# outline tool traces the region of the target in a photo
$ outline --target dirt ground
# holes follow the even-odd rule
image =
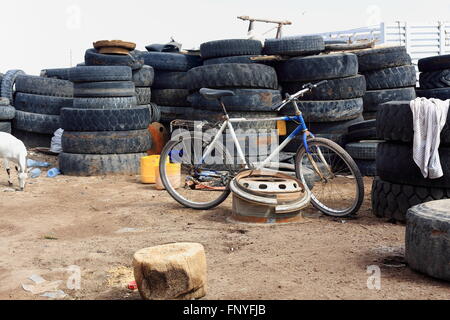
[[[205,246],[208,265],[208,293],[205,299],[450,299],[450,284],[417,273],[403,266],[392,267],[385,259],[404,254],[404,226],[391,224],[373,217],[370,211],[370,197],[371,179],[365,179],[366,199],[357,219],[347,220],[323,216],[310,208],[302,222],[288,225],[260,226],[228,223],[226,219],[230,214],[231,199],[213,211],[196,211],[182,208],[164,191],[156,191],[152,186],[140,184],[135,176],[85,178],[61,176],[52,179],[44,176],[30,180],[25,192],[14,192],[9,189],[4,168],[0,168],[0,299],[49,299],[24,290],[22,284],[35,285],[28,277],[38,274],[48,281],[63,280],[56,286],[68,295],[63,299],[140,299],[139,294],[126,288],[127,283],[133,279],[131,264],[133,253],[141,248],[173,242],[199,242]],[[381,268],[381,290],[369,289],[367,283],[371,273],[366,268],[374,265]],[[66,282],[73,274],[66,269],[73,264],[81,269],[80,290],[68,289]],[[56,166],[56,158],[31,153],[31,159],[51,161]]]

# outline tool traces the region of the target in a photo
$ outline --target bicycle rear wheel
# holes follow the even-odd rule
[[[216,142],[213,146],[213,150],[209,156],[203,157],[207,148],[212,142],[205,142],[203,138],[194,136],[193,131],[189,134],[185,134],[167,143],[161,154],[159,170],[162,182],[164,186],[171,196],[178,202],[186,207],[199,210],[204,210],[213,208],[219,205],[227,198],[230,193],[229,184],[237,172],[237,167],[233,165],[232,159],[228,152],[221,142]],[[170,176],[167,169],[170,165],[181,166],[181,178],[179,179]]]
[[[298,179],[299,177],[307,188],[308,186],[305,174],[307,170],[311,175],[311,168],[314,175],[314,184],[309,188],[312,194],[311,198],[311,202],[315,208],[328,215],[333,216],[342,217],[356,214],[360,208],[362,204],[364,196],[364,183],[360,172],[355,162],[345,150],[335,143],[327,139],[321,138],[308,139],[309,155],[303,145],[297,152],[296,159],[296,172]]]

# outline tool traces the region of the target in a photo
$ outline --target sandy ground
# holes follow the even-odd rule
[[[52,179],[43,176],[36,179],[30,179],[25,192],[8,192],[7,177],[2,166],[0,173],[0,299],[48,299],[24,290],[22,284],[34,285],[28,277],[36,273],[49,281],[63,280],[57,286],[67,294],[66,299],[140,299],[139,293],[126,289],[126,284],[133,279],[131,264],[133,253],[141,248],[179,241],[198,242],[205,246],[208,264],[208,293],[205,299],[450,299],[450,284],[417,273],[405,267],[391,267],[385,260],[394,255],[402,255],[404,251],[404,226],[391,224],[373,217],[370,211],[370,197],[371,179],[366,179],[366,199],[357,219],[348,220],[326,217],[310,208],[302,222],[288,225],[264,226],[229,224],[226,219],[230,214],[231,200],[212,211],[196,211],[182,208],[164,191],[154,190],[152,186],[139,184],[136,176],[82,178],[62,176]],[[381,267],[381,290],[368,290],[368,265]],[[81,269],[80,290],[68,289],[66,281],[75,277],[66,269],[73,264]],[[35,160],[48,160],[56,164],[56,158],[31,155]]]

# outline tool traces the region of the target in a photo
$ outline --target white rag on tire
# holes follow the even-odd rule
[[[414,140],[413,147],[413,157],[415,162],[420,169],[424,178],[437,179],[443,176],[443,172],[439,155],[440,138],[441,132],[446,123],[450,102],[450,100],[443,101],[439,99],[434,99],[418,98],[410,102],[410,106],[412,111],[413,117]]]

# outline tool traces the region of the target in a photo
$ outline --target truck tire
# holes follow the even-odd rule
[[[336,100],[351,99],[363,97],[366,91],[366,84],[364,76],[360,75],[355,76],[328,80],[327,83],[320,86],[305,94],[301,97],[298,98],[301,100]],[[285,82],[281,84],[283,91],[290,94],[294,94],[303,89],[304,82]]]
[[[450,189],[429,187],[423,187],[408,185],[397,184],[381,180],[379,177],[374,179],[372,187],[372,209],[375,216],[401,222],[405,222],[408,209],[416,205],[430,201],[450,198]]]
[[[384,103],[392,101],[410,101],[415,99],[416,97],[415,89],[412,87],[405,88],[392,89],[376,90],[367,90],[363,98],[364,102],[364,112],[375,112],[378,110],[378,106]]]
[[[189,95],[189,90],[183,89],[153,89],[152,102],[158,105],[165,106],[169,106],[180,107],[189,106],[189,102],[186,100]]]
[[[445,199],[421,204],[408,210],[406,227],[405,248],[405,258],[410,268],[417,271],[438,279],[450,281],[450,200]]]
[[[140,52],[139,55],[144,61],[146,65],[152,66],[155,70],[170,71],[187,71],[202,64],[199,56],[185,54],[164,52]]]
[[[250,58],[256,57],[260,57],[257,55],[241,55],[237,56],[232,56],[215,58],[207,59],[203,61],[203,65],[221,64],[228,63],[256,63],[267,64],[262,61],[253,60]]]
[[[141,58],[139,53],[135,51],[131,51],[128,55],[120,55],[102,54],[98,53],[96,49],[88,49],[85,54],[85,66],[127,66],[134,70],[140,69],[144,64],[144,60]]]
[[[75,83],[90,82],[115,81],[131,81],[132,77],[132,72],[130,67],[124,66],[86,66],[84,67],[79,67],[71,68],[69,72],[69,80]]]
[[[430,72],[437,71],[445,69],[450,69],[450,55],[438,55],[440,56],[436,56],[420,59],[418,62],[418,68],[420,72]]]
[[[375,49],[360,50],[355,52],[358,58],[359,68],[359,72],[365,72],[406,65],[411,65],[411,59],[404,46],[396,46],[394,47],[390,47]]]
[[[148,108],[149,107],[140,106],[130,109],[81,109],[65,108],[61,110],[61,122],[63,130],[72,131],[84,132],[95,131],[121,131],[138,130],[147,128],[150,123],[150,112]]]
[[[52,134],[61,127],[60,122],[60,117],[57,115],[48,115],[32,113],[16,110],[16,114],[13,123],[14,129],[30,132],[44,134]]]
[[[201,57],[204,59],[219,57],[233,56],[246,55],[260,55],[262,52],[262,46],[261,42],[257,40],[247,39],[227,39],[223,40],[210,41],[205,43],[200,44],[200,49]]]
[[[25,73],[24,71],[16,69],[12,70],[10,70],[5,73],[2,78],[1,87],[1,97],[8,98],[11,104],[14,105],[14,87],[16,79],[19,75],[24,75]]]
[[[0,120],[10,120],[14,119],[16,110],[14,107],[10,106],[0,106]]]
[[[450,69],[446,69],[444,70],[437,71],[431,72],[422,72],[419,77],[420,88],[422,89],[426,89],[445,88],[450,87]]]
[[[281,93],[277,90],[263,89],[227,89],[234,92],[236,96],[224,97],[222,100],[228,111],[264,111],[273,112],[272,107],[276,104],[282,101]],[[187,98],[193,108],[215,111],[220,111],[223,109],[217,100],[209,100],[205,98],[199,93],[194,93]]]
[[[187,72],[165,71],[156,71],[154,82],[152,88],[155,89],[186,89],[188,86],[187,76]]]
[[[245,88],[257,88],[278,89],[278,85],[276,73],[274,69],[268,66],[260,64],[217,64],[197,67],[188,71],[188,89],[193,90],[197,90],[205,87],[210,88],[240,87]]]
[[[398,142],[411,143],[414,141],[413,118],[412,112],[410,106],[410,101],[399,101],[395,102],[391,102],[385,103],[379,106],[376,125],[377,131],[377,135],[380,139],[389,141]],[[441,132],[441,146],[450,146],[450,112],[447,118],[446,124]]]
[[[62,138],[62,148],[65,153],[94,154],[120,154],[146,152],[146,151],[151,149],[152,143],[151,137],[147,129],[142,130],[102,132],[76,132],[64,131]]]
[[[376,120],[364,120],[364,121],[357,123],[353,125],[349,126],[348,131],[347,137],[347,141],[351,142],[365,140],[370,140],[377,139],[376,128]]]
[[[413,159],[413,149],[410,145],[389,143],[386,142],[379,145],[377,155],[377,170],[378,174],[382,180],[388,181],[399,184],[407,184],[417,186],[443,188],[450,188],[450,148],[446,147],[441,147],[439,150],[440,159],[444,175],[444,176],[438,179],[428,179],[424,178],[419,168],[415,163]]]
[[[439,99],[444,100],[450,99],[450,88],[439,88],[437,89],[417,90],[416,89],[416,93],[418,97],[431,98],[435,98]]]
[[[414,87],[416,84],[416,71],[414,66],[410,65],[411,66],[404,66],[388,68],[370,72],[364,73],[366,80],[368,90],[375,90],[397,88],[410,87]]]
[[[350,143],[345,146],[345,150],[349,153],[352,158],[360,160],[375,160],[377,155],[377,149],[379,142],[377,141],[365,141],[363,142],[356,142]]]
[[[0,132],[12,133],[11,132],[11,122],[7,121],[0,121]]]
[[[304,36],[288,37],[284,37],[280,39],[266,39],[265,42],[263,52],[266,55],[275,55],[298,56],[317,54],[325,50],[325,44],[322,36],[311,35],[313,36]]]
[[[102,82],[92,82],[74,83],[74,96],[83,98],[84,97],[98,97],[96,98],[105,97],[130,97],[135,95],[135,87],[132,81],[104,81]]]
[[[123,97],[89,98],[73,98],[73,108],[78,109],[128,109],[133,108],[137,106],[137,99],[135,95],[131,97]]]
[[[340,100],[320,101],[299,101],[298,105],[303,114],[305,121],[316,122],[331,122],[349,120],[355,119],[361,115],[363,110],[363,102],[362,98],[357,98],[355,99]],[[284,115],[294,115],[295,111],[291,105],[288,105],[279,112]]]
[[[15,108],[18,110],[31,113],[45,114],[52,115],[59,115],[61,108],[71,108],[73,105],[73,98],[59,97],[38,95],[25,93],[17,92],[15,96]]]
[[[284,62],[279,62],[277,69],[278,79],[283,82],[290,82],[295,81],[302,82],[306,82],[347,77],[355,76],[358,72],[358,61],[356,55],[349,53],[341,53],[335,54],[292,58]]]
[[[362,175],[366,177],[372,177],[377,176],[376,163],[376,161],[374,160],[364,160],[356,159],[354,160],[358,167]]]
[[[47,78],[35,76],[22,75],[18,75],[15,82],[15,88],[17,92],[28,93],[32,94],[53,96],[66,97],[73,97],[74,90],[73,85],[70,81],[62,80],[51,78]]]
[[[51,69],[45,69],[41,70],[40,76],[42,77],[53,78],[63,80],[69,80],[69,70],[72,68],[55,68]]]
[[[126,174],[135,175],[139,173],[140,169],[140,159],[145,156],[147,156],[147,153],[115,154],[96,155],[90,154],[79,154],[63,153],[65,152],[59,154],[59,168],[64,175],[75,176],[97,176],[101,175]]]
[[[137,87],[135,88],[137,103],[137,105],[148,105],[151,101],[152,95],[152,91],[150,87]]]
[[[132,72],[132,80],[136,87],[149,87],[153,85],[155,73],[154,74],[154,70],[151,66],[145,65],[143,67],[139,69]]]

